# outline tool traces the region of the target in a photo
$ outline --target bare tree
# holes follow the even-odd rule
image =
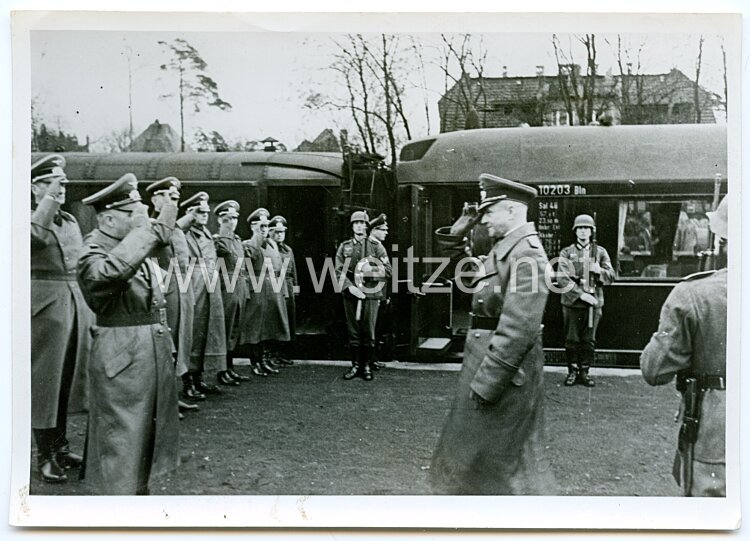
[[[640,42],[635,49],[623,43],[622,35],[618,34],[616,47],[605,38],[605,40],[615,51],[619,73],[619,82],[612,90],[619,89],[617,96],[622,124],[639,124],[643,123],[644,91],[644,76],[642,72],[642,54],[645,47],[645,41]]]
[[[181,152],[185,152],[185,133],[184,110],[187,103],[192,103],[196,113],[200,111],[200,107],[204,105],[222,110],[231,110],[231,104],[225,101],[219,96],[217,83],[209,76],[205,72],[207,65],[197,50],[184,39],[178,38],[169,43],[162,41],[158,41],[167,51],[171,56],[168,62],[160,66],[160,70],[176,72],[178,79],[178,87],[177,96],[179,100],[181,140]],[[161,98],[171,98],[176,94],[164,94]]]
[[[441,33],[440,63],[439,67],[443,73],[444,87],[442,106],[440,112],[441,131],[446,131],[446,121],[451,115],[451,109],[458,108],[465,120],[465,125],[474,125],[478,121],[481,127],[485,126],[484,114],[479,118],[477,106],[485,113],[487,109],[487,96],[485,91],[484,74],[487,52],[484,48],[481,36],[476,41],[471,34],[445,35]]]
[[[697,124],[701,124],[701,111],[700,96],[701,90],[699,84],[702,62],[703,46],[704,40],[703,35],[700,35],[698,47],[698,55],[696,61],[696,65],[694,87],[694,97],[695,119]]]
[[[723,72],[724,94],[724,100],[725,114],[728,122],[728,91],[727,68],[727,60],[726,49],[722,40],[721,47],[723,66]]]
[[[552,41],[558,72],[557,76],[562,100],[570,119],[571,124],[586,124],[593,119],[595,112],[595,99],[597,91],[597,54],[595,34],[586,34],[575,37],[586,49],[586,70],[584,75],[581,74],[581,66],[575,61],[571,39],[567,54],[563,49],[559,37],[553,33]]]
[[[385,147],[393,164],[397,158],[397,147],[403,139],[411,139],[411,131],[404,101],[408,77],[415,71],[407,61],[411,56],[404,53],[405,48],[397,36],[384,34],[369,38],[360,34],[349,35],[342,40],[333,40],[338,49],[329,68],[339,74],[343,93],[339,95],[332,94],[328,88],[325,92],[311,92],[306,99],[306,107],[313,109],[330,109],[349,112],[366,153],[375,153]]]

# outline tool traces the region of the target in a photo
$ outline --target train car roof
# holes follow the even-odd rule
[[[476,183],[481,173],[490,173],[513,180],[532,183],[561,182],[648,182],[713,180],[718,172],[726,179],[727,165],[727,141],[725,125],[650,125],[644,126],[520,128],[481,129],[452,132],[411,142],[402,149],[397,171],[398,182],[405,184]]]
[[[107,154],[85,153],[65,153],[66,163],[66,174],[71,181],[101,182],[115,180],[127,172],[134,173],[138,179],[147,182],[174,175],[184,182],[225,182],[262,183],[270,181],[286,185],[337,186],[341,184],[343,160],[341,154],[333,153],[286,152],[262,152],[188,153],[115,153]],[[35,153],[31,159],[37,159],[43,153]]]

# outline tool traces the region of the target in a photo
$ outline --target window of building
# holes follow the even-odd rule
[[[679,278],[698,271],[700,267],[699,253],[709,248],[710,236],[706,214],[711,208],[711,201],[707,198],[681,201],[621,201],[619,213],[618,254],[619,277],[637,277],[642,279]]]

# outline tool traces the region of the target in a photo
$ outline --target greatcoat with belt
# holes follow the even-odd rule
[[[671,382],[679,372],[692,377],[726,375],[727,295],[727,269],[722,269],[710,275],[699,275],[676,285],[662,307],[658,329],[642,352],[640,360],[643,377],[650,385],[662,385]],[[684,467],[692,467],[692,485],[689,496],[725,496],[725,437],[726,391],[711,388],[702,392],[699,408],[700,423],[694,447],[692,464],[685,464],[686,456],[678,450],[675,459],[675,479],[684,489]]]
[[[290,338],[293,339],[296,333],[296,298],[295,288],[298,287],[298,278],[294,253],[291,247],[285,243],[278,243],[278,250],[283,261],[288,260],[285,278],[285,291],[284,295],[287,309],[290,333]]]
[[[226,348],[228,352],[234,351],[238,344],[245,307],[247,301],[249,274],[244,261],[244,249],[240,237],[234,234],[230,236],[217,234],[214,238],[217,257],[225,265],[221,272],[226,272],[229,279],[229,289],[224,279],[221,280],[221,291],[224,311],[226,340],[227,344]]]
[[[545,277],[548,260],[532,222],[512,231],[494,245],[484,262],[485,272],[475,284],[479,289],[473,294],[472,307],[476,328],[471,328],[467,336],[457,394],[451,407],[430,467],[431,482],[436,492],[446,494],[550,494],[554,492],[554,480],[543,450],[543,354],[541,325],[548,292]],[[472,390],[489,403],[476,410],[478,404],[469,397]]]
[[[224,310],[219,282],[223,278],[217,274],[217,256],[213,238],[206,227],[194,224],[186,233],[187,242],[191,256],[191,263],[196,262],[191,278],[195,299],[192,344],[192,349],[189,367],[190,371],[199,372],[206,371],[213,372],[226,370],[226,335],[224,319]]]
[[[241,332],[240,344],[258,344],[268,340],[285,341],[290,341],[290,334],[287,310],[284,297],[285,284],[281,272],[283,263],[277,248],[269,241],[255,234],[250,239],[243,242],[246,258],[250,261],[251,273],[244,319]]]
[[[56,428],[60,407],[66,407],[69,412],[85,411],[87,402],[87,368],[91,342],[89,330],[93,320],[93,315],[86,304],[76,280],[76,268],[82,244],[82,236],[77,222],[72,215],[59,209],[59,203],[45,196],[32,214],[31,221],[31,404],[32,428]],[[65,374],[66,357],[74,365],[72,373]]]
[[[96,229],[86,236],[78,268],[78,281],[87,302],[96,315],[96,325],[92,327],[93,343],[89,373],[91,394],[86,476],[101,493],[123,495],[141,493],[151,477],[173,470],[179,463],[179,426],[172,339],[166,322],[166,303],[156,278],[157,266],[146,261],[156,247],[168,241],[177,211],[175,206],[165,207],[156,223],[134,228],[120,241]]]

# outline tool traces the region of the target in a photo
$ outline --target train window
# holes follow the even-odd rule
[[[624,201],[620,203],[619,218],[618,251],[619,277],[637,277],[643,279],[679,278],[699,270],[699,262],[698,253],[709,248],[710,238],[706,214],[711,208],[711,202],[707,199],[694,199],[683,201]]]

